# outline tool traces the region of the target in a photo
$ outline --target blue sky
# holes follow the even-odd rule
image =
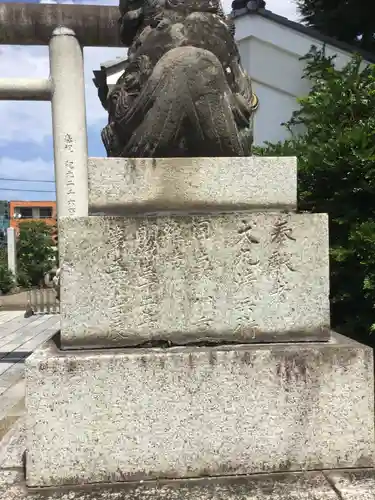
[[[55,200],[54,183],[51,114],[49,102],[23,102],[0,101],[0,118],[3,124],[0,128],[0,200]],[[84,48],[85,64],[86,94],[89,156],[106,156],[101,142],[100,131],[106,123],[106,115],[100,104],[92,79],[92,71],[99,68],[101,63],[115,58],[126,53],[126,48]],[[0,73],[2,77],[47,78],[49,73],[48,54],[48,47],[0,46]],[[267,0],[267,9],[291,19],[297,19],[296,10],[293,0]],[[58,3],[82,3],[106,5],[113,4],[118,5],[118,0],[73,0]],[[231,0],[224,0],[224,9],[229,12]],[[39,3],[57,3],[51,0],[43,0]],[[51,182],[30,182],[29,179],[34,180],[53,181]],[[5,181],[4,178],[19,179],[19,181]],[[32,0],[23,0],[31,3]],[[34,190],[33,192],[21,190]]]

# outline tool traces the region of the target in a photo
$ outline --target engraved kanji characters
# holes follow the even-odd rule
[[[269,259],[269,268],[270,272],[274,277],[274,284],[271,295],[285,296],[285,292],[290,290],[288,279],[285,273],[287,269],[293,273],[295,270],[291,262],[291,255],[285,248],[286,241],[296,241],[296,239],[293,235],[293,230],[288,226],[288,218],[280,217],[275,223],[271,231],[271,243],[274,247],[274,248]]]

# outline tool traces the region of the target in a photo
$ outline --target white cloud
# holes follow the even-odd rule
[[[52,133],[50,102],[28,102],[0,101],[0,114],[4,121],[4,126],[0,128],[0,145],[19,140],[40,143]],[[0,64],[0,74],[4,77],[48,78],[49,72],[48,47],[26,47],[4,46],[1,51]],[[98,98],[96,89],[92,81],[94,69],[99,69],[100,63],[114,58],[125,53],[126,49],[116,48],[86,48],[84,52],[86,91],[87,117],[88,125],[105,125],[106,116]]]
[[[40,158],[38,158],[28,161],[23,161],[7,157],[2,157],[0,160],[0,177],[14,177],[13,173],[16,169],[21,174],[19,178],[26,179],[41,179],[47,181],[53,181],[54,179],[53,171],[51,171],[51,163]]]
[[[0,143],[2,144],[16,140],[21,138],[26,141],[39,142],[47,135],[51,134],[51,117],[49,112],[49,103],[0,101],[0,115],[3,121],[3,125],[0,129]],[[27,48],[15,46],[4,46],[1,48],[0,67],[0,74],[4,77],[8,78],[15,77],[44,78],[48,76],[48,58],[44,47],[39,47]]]

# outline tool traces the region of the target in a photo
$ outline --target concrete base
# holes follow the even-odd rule
[[[45,486],[102,482],[196,477],[334,468],[369,467],[374,465],[374,415],[373,358],[372,349],[336,335],[330,343],[224,346],[212,348],[182,347],[163,349],[129,349],[109,351],[60,352],[52,342],[34,353],[26,362],[27,394],[27,438],[26,477],[29,486]]]

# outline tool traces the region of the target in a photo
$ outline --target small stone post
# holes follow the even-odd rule
[[[14,228],[10,227],[8,228],[7,229],[7,244],[8,262],[8,266],[9,270],[13,273],[14,276],[16,276],[17,269],[16,250],[16,232]]]

